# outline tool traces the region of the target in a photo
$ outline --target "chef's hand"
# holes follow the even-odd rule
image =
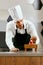
[[[17,48],[13,48],[9,51],[14,52],[16,52],[20,50]]]
[[[37,37],[33,36],[33,38],[32,36],[30,40],[32,40],[34,44],[35,42],[36,44]]]

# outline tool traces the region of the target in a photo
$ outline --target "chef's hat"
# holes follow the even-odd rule
[[[12,18],[17,20],[22,19],[23,19],[23,16],[22,11],[20,5],[19,5],[15,6],[15,7],[8,10],[10,15],[11,15]]]

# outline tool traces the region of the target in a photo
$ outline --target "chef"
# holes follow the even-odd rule
[[[15,7],[8,10],[10,14],[13,19],[13,20],[7,23],[6,30],[6,35],[5,40],[8,47],[10,51],[15,52],[15,51],[24,50],[24,44],[28,44],[31,38],[36,38],[38,39],[34,42],[37,44],[41,43],[40,42],[39,38],[34,25],[31,21],[24,19],[23,16],[22,11],[20,5],[16,5]]]

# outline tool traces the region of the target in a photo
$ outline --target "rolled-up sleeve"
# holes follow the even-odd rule
[[[5,41],[9,49],[15,48],[15,46],[14,46],[12,41],[12,37],[14,37],[13,32],[12,34],[12,30],[11,30],[9,25],[7,25],[6,30]]]

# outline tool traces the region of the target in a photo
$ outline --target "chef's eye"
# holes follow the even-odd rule
[[[18,20],[17,23],[20,23]]]

